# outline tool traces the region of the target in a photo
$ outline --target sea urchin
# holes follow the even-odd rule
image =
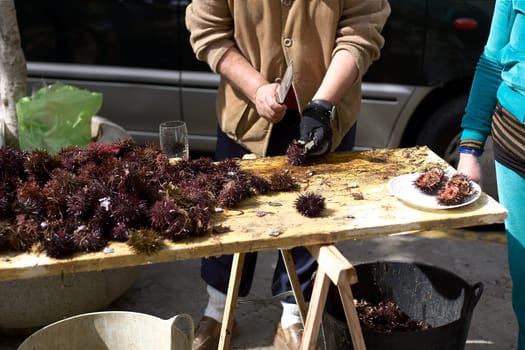
[[[468,176],[464,174],[454,174],[451,178],[445,185],[443,189],[438,193],[437,198],[438,203],[445,205],[455,205],[463,203],[466,199],[468,197],[474,194],[476,191],[472,186],[472,182]]]
[[[446,181],[446,177],[445,173],[443,169],[437,166],[433,166],[428,168],[422,173],[418,176],[414,182],[414,185],[424,192],[429,194],[434,192],[440,189],[444,181]]]
[[[288,159],[288,163],[291,165],[299,166],[304,165],[307,163],[307,155],[305,151],[304,145],[295,140],[293,140],[289,145],[287,149],[286,154]]]
[[[325,208],[325,199],[320,195],[316,194],[312,192],[305,192],[307,193],[300,194],[295,201],[295,207],[299,213],[300,213],[304,216],[311,217],[318,217]]]

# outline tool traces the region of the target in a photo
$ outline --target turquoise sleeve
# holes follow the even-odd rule
[[[477,65],[470,93],[464,116],[462,120],[461,126],[464,130],[461,139],[473,139],[484,142],[487,137],[490,133],[491,125],[491,117],[497,102],[497,91],[502,81],[501,76],[502,66],[494,60],[488,59],[486,55],[482,54]]]
[[[475,140],[484,143],[487,137],[490,133],[492,113],[497,102],[497,92],[502,80],[501,75],[503,68],[500,62],[500,54],[503,48],[507,45],[511,31],[513,14],[512,7],[512,1],[506,0],[496,0],[488,39],[477,65],[464,117],[463,116],[461,127],[464,129],[460,140]]]

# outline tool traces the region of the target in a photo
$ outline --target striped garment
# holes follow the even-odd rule
[[[494,157],[499,162],[525,177],[525,124],[521,123],[509,112],[502,105],[498,103],[495,109],[492,119],[492,135],[494,143]]]

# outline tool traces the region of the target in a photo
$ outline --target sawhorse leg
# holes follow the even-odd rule
[[[237,253],[233,255],[233,260],[231,269],[224,314],[222,323],[218,348],[220,350],[226,350],[230,348],[230,344],[233,326],[233,317],[235,310],[240,284],[245,257],[245,253]]]
[[[233,260],[230,275],[225,307],[222,324],[218,349],[225,350],[230,348],[230,344],[235,310],[245,257],[245,253],[238,253],[233,255]],[[295,265],[293,259],[289,250],[280,250],[291,282],[292,288],[296,302],[299,307],[301,318],[304,324],[306,317],[306,304],[295,269]]]
[[[357,283],[357,276],[354,268],[338,250],[334,245],[308,247],[309,251],[316,259],[319,264],[308,311],[305,317],[306,304],[303,296],[290,252],[286,250],[281,250],[287,271],[302,318],[305,325],[301,346],[301,350],[313,349],[317,348],[317,339],[330,283],[333,282],[338,288],[355,350],[366,350],[364,341],[353,299],[351,284]],[[245,253],[234,254],[231,271],[218,349],[223,350],[229,350],[233,325],[233,320],[244,262]]]
[[[295,299],[299,309],[301,320],[304,326],[306,321],[307,313],[306,302],[300,286],[300,282],[295,269],[295,264],[292,256],[290,250],[279,249],[281,253],[287,271],[288,277],[290,281]]]
[[[366,349],[356,309],[353,301],[353,297],[351,289],[351,284],[357,283],[357,275],[355,269],[337,249],[334,245],[327,246],[318,246],[308,247],[309,251],[316,259],[319,264],[312,293],[301,345],[301,350],[308,350],[316,348],[320,325],[323,314],[330,283],[333,282],[338,288],[352,340],[354,350],[364,350]]]
[[[225,307],[222,324],[218,349],[225,350],[230,348],[230,344],[233,326],[233,322],[238,293],[241,279],[245,256],[245,253],[238,253],[233,255],[233,260],[230,275]],[[296,302],[299,307],[301,318],[304,324],[306,320],[306,303],[301,289],[299,280],[295,270],[295,265],[291,254],[289,250],[280,250],[289,277]]]

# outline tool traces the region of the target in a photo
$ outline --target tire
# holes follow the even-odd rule
[[[458,149],[461,132],[461,119],[464,114],[465,107],[469,96],[465,94],[453,98],[443,104],[431,114],[427,121],[423,125],[416,139],[416,145],[426,145],[437,154],[448,162],[452,166],[456,168],[458,163],[459,157]],[[494,159],[492,149],[492,141],[489,137],[485,145],[484,153],[480,160],[482,169],[481,182],[481,187],[484,192],[497,199],[497,188],[495,174]]]
[[[445,157],[447,150],[450,152],[451,148],[457,137],[460,132],[460,124],[468,97],[467,95],[461,95],[451,99],[444,103],[430,115],[428,119],[423,125],[417,137],[416,142],[417,145],[426,145],[441,157]]]

